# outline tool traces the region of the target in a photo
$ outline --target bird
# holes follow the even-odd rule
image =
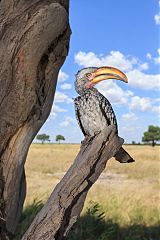
[[[74,99],[75,112],[77,121],[82,132],[85,137],[93,137],[102,131],[107,127],[111,125],[114,125],[116,129],[116,133],[118,136],[118,127],[115,113],[109,100],[98,91],[95,87],[96,84],[104,80],[114,79],[122,81],[126,83],[128,82],[127,76],[121,71],[114,67],[105,66],[101,67],[92,67],[84,68],[77,72],[76,79],[74,83],[76,92],[80,95]],[[115,159],[121,163],[127,163],[134,162],[134,159],[125,151],[122,146],[119,151],[114,155]]]

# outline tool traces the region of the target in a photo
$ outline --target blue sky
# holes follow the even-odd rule
[[[124,0],[70,0],[70,23],[72,31],[69,54],[60,72],[54,102],[50,116],[40,131],[40,133],[46,133],[50,135],[53,142],[57,134],[61,134],[65,136],[66,142],[79,143],[83,137],[75,119],[74,106],[72,100],[77,94],[74,89],[75,73],[83,67],[94,66],[110,66],[117,67],[126,73],[129,80],[128,84],[112,80],[104,81],[96,86],[111,102],[117,117],[120,136],[124,138],[127,143],[133,141],[140,142],[142,137],[143,132],[147,130],[148,125],[159,125],[160,107],[159,108],[160,96],[158,91],[160,88],[160,77],[159,73],[160,55],[160,47],[158,44],[160,20],[160,2],[151,0],[136,0],[132,1]]]

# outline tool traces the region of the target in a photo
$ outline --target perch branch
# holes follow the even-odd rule
[[[104,169],[108,160],[113,157],[123,144],[123,139],[122,139],[116,135],[114,126],[110,126],[109,128],[104,130],[93,138],[87,139],[83,142],[80,151],[77,156],[73,164],[60,182],[56,187],[49,198],[47,202],[39,213],[36,217],[27,231],[21,240],[38,240],[43,239],[47,240],[51,239],[58,240],[66,239],[67,235],[69,231],[73,225],[77,220],[83,207],[86,196],[88,191],[98,178],[101,173]]]

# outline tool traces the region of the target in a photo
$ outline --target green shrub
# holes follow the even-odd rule
[[[25,208],[21,217],[20,222],[17,229],[16,235],[14,239],[15,240],[20,240],[22,236],[28,228],[31,223],[37,214],[41,209],[43,207],[43,203],[40,201],[38,201],[34,200],[32,204],[25,207]]]
[[[82,215],[69,234],[67,240],[160,240],[159,235],[160,237],[160,229],[158,224],[148,226],[144,223],[143,218],[144,210],[140,206],[136,208],[134,212],[132,213],[131,220],[130,224],[126,225],[120,225],[119,220],[118,223],[115,217],[111,218],[107,217],[107,212],[105,214],[101,205],[98,203],[91,201],[84,215]],[[29,226],[38,212],[40,211],[43,206],[43,202],[34,200],[33,203],[25,208],[20,221],[16,235],[15,240],[20,240],[22,236]],[[117,212],[118,209],[116,205]]]

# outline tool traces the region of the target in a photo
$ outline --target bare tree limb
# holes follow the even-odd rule
[[[73,225],[77,220],[83,207],[86,196],[88,191],[95,182],[105,167],[108,160],[113,157],[123,144],[123,139],[119,138],[115,133],[115,126],[110,126],[106,131],[106,129],[95,137],[91,139],[85,139],[81,147],[80,151],[75,160],[73,164],[60,182],[56,187],[45,205],[40,212],[36,217],[31,225],[21,240],[38,240],[43,239],[47,240],[52,239],[59,240],[66,239],[67,235],[69,231]]]

